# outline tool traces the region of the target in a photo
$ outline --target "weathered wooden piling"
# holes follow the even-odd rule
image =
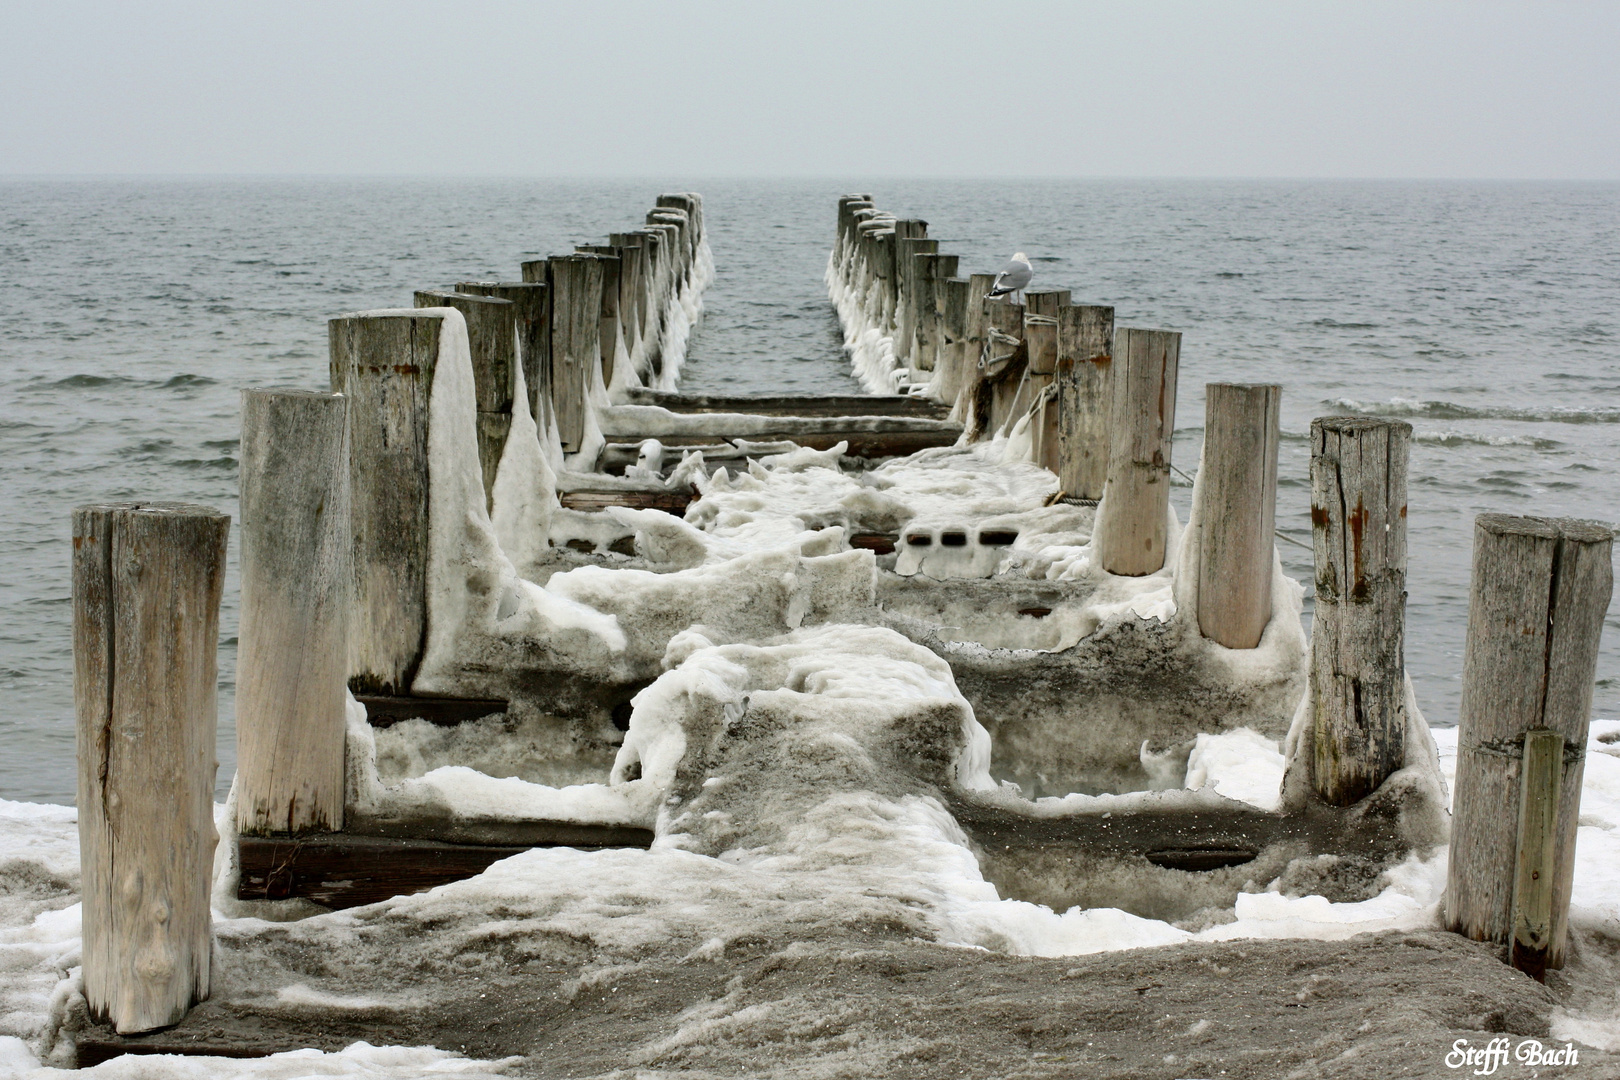
[[[1198,616],[1201,635],[1231,649],[1248,649],[1257,646],[1271,617],[1280,397],[1280,385],[1206,384],[1205,441],[1199,477],[1199,524]]]
[[[439,315],[371,315],[361,313],[329,321],[331,388],[348,402],[351,565],[353,580],[348,669],[351,689],[358,694],[408,696],[425,644],[428,540],[428,463],[429,398],[437,363],[443,320]]]
[[[236,708],[238,758],[236,818],[240,832],[250,835],[284,835],[343,829],[350,558],[349,456],[345,399],[339,395],[300,391],[248,390],[244,391],[241,449],[241,603]]]
[[[601,261],[602,283],[600,306],[599,349],[603,386],[612,384],[617,353],[624,350],[624,339],[620,319],[622,259],[611,246],[584,245],[577,248],[577,253],[590,255]]]
[[[895,359],[903,365],[910,366],[913,358],[919,307],[919,286],[917,278],[920,266],[916,256],[938,253],[938,241],[922,236],[909,236],[896,239],[896,269],[897,303],[896,327],[893,337]]]
[[[984,364],[988,357],[985,347],[988,302],[985,298],[994,281],[994,274],[976,273],[970,275],[966,303],[962,344],[963,360],[961,382],[954,404],[954,411],[964,424],[972,441],[982,437],[989,420],[989,390],[986,384]]]
[[[1612,529],[1594,522],[1487,514],[1476,518],[1467,641],[1464,656],[1450,858],[1445,906],[1448,927],[1473,939],[1507,944],[1525,970],[1562,967],[1566,956],[1567,923],[1586,744],[1601,630],[1612,592]],[[1521,879],[1550,869],[1550,895],[1544,877]]]
[[[1025,335],[1028,342],[1029,368],[1032,375],[1050,376],[1055,373],[1059,355],[1059,329],[1058,320],[1062,309],[1070,306],[1070,291],[1066,289],[1050,288],[1025,291]]]
[[[457,283],[456,290],[461,293],[493,297],[511,302],[517,332],[519,360],[523,372],[530,414],[542,431],[546,430],[550,400],[550,309],[548,289],[544,281],[544,261],[540,265],[541,280],[533,282],[468,281]]]
[[[210,877],[217,836],[213,822],[218,626],[230,518],[209,507],[177,503],[84,505],[72,513],[74,690],[78,748],[78,814],[81,872],[83,989],[89,1013],[123,1035],[174,1025],[209,992],[211,969]]]
[[[478,450],[486,498],[492,506],[495,477],[511,426],[511,414],[515,383],[513,374],[517,361],[517,324],[513,301],[493,297],[441,290],[417,290],[414,299],[416,308],[451,307],[462,313],[466,323],[477,405]]]
[[[1027,366],[1027,343],[1024,337],[1024,306],[1003,298],[984,301],[984,361],[981,365],[981,383],[977,408],[984,410],[985,423],[983,434],[993,436],[1002,432],[1012,414],[1015,401],[1019,396]]]
[[[593,371],[599,369],[601,361],[601,298],[604,273],[600,259],[586,255],[552,256],[548,268],[552,308],[552,387],[558,434],[565,453],[579,450],[584,436],[586,412]]]
[[[1348,806],[1369,794],[1405,761],[1404,619],[1406,560],[1407,468],[1412,426],[1401,421],[1364,417],[1327,417],[1314,420],[1311,427],[1312,518],[1316,573],[1311,668],[1315,714],[1313,772],[1316,794],[1331,805]]]
[[[971,287],[968,278],[953,277],[940,282],[942,313],[940,323],[941,342],[936,389],[940,400],[953,405],[961,392],[968,364],[977,362],[977,354],[968,352],[967,330]]]
[[[943,282],[956,275],[959,261],[959,255],[936,253],[917,255],[918,264],[913,274],[916,287],[916,320],[914,344],[914,366],[920,370],[933,371],[936,365],[943,340],[942,326],[943,314]]]
[[[1057,463],[1057,407],[1054,395],[1047,395],[1046,389],[1052,381],[1058,361],[1059,327],[1059,311],[1069,305],[1070,293],[1067,289],[1050,288],[1026,292],[1022,333],[1028,364],[1010,407],[1010,414],[1015,423],[1034,408],[1036,414],[1030,419],[1034,461],[1048,467]]]
[[[1058,474],[1061,490],[1074,499],[1100,501],[1106,481],[1110,443],[1109,420],[1111,409],[1114,308],[1094,305],[1070,305],[1059,310],[1059,361],[1055,377],[1058,387]]]
[[[1116,331],[1112,369],[1109,457],[1104,499],[1099,509],[1094,538],[1103,568],[1116,575],[1139,576],[1160,571],[1166,559],[1168,499],[1180,338],[1180,332],[1125,328]]]

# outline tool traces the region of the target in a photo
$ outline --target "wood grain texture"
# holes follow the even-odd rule
[[[438,355],[442,316],[426,315],[348,315],[329,321],[331,386],[348,401],[351,568],[353,575],[348,667],[351,687],[355,692],[407,694],[420,662],[426,631],[426,583],[428,548],[428,402]]]
[[[175,503],[85,505],[73,511],[73,605],[84,992],[90,1015],[125,1034],[172,1026],[209,993],[211,938],[209,886],[217,836],[213,825],[218,627],[230,519],[212,508]]]
[[[979,408],[984,410],[984,437],[990,437],[1002,432],[1013,412],[1014,404],[1023,386],[1023,376],[1027,368],[1027,343],[1024,336],[1024,305],[1013,303],[1003,297],[985,301],[985,361],[982,366]],[[1002,339],[996,338],[992,332],[1003,335]]]
[[[1311,422],[1312,521],[1316,572],[1311,671],[1315,717],[1312,783],[1318,796],[1331,805],[1348,806],[1369,794],[1405,761],[1404,619],[1406,564],[1407,467],[1412,426],[1400,421],[1361,417],[1327,417]]]
[[[1553,914],[1557,875],[1558,821],[1565,744],[1562,733],[1548,728],[1533,728],[1524,734],[1512,909],[1509,963],[1543,983],[1552,939]]]
[[[993,285],[996,275],[985,273],[970,274],[962,346],[964,356],[961,385],[954,403],[954,414],[964,422],[972,442],[983,438],[989,420],[988,393],[985,383],[985,363],[988,358],[985,348],[985,330],[987,325],[986,296]]]
[[[549,292],[544,280],[545,263],[538,263],[540,280],[515,282],[487,281],[460,282],[456,286],[457,292],[493,297],[511,302],[517,333],[517,362],[523,372],[530,414],[543,434],[549,421],[548,411],[550,396],[550,311]]]
[[[417,290],[413,301],[417,308],[450,307],[460,311],[466,321],[478,413],[477,424],[479,456],[486,498],[486,509],[492,509],[494,482],[511,424],[511,412],[515,386],[514,373],[517,363],[517,326],[514,302],[496,297],[440,290]]]
[[[1448,928],[1475,939],[1507,943],[1511,930],[1524,732],[1545,726],[1563,739],[1551,920],[1545,967],[1558,969],[1566,961],[1567,927],[1585,749],[1602,624],[1612,592],[1612,530],[1594,522],[1487,514],[1476,518],[1468,629],[1464,658],[1446,911]]]
[[[1106,480],[1110,442],[1109,419],[1111,409],[1114,308],[1094,305],[1070,305],[1059,310],[1059,353],[1057,370],[1054,376],[1059,387],[1058,404],[1059,481],[1061,490],[1075,498],[1100,501]]]
[[[617,351],[625,345],[620,315],[623,262],[618,252],[610,246],[598,245],[580,245],[576,253],[589,255],[600,260],[602,273],[599,339],[603,387],[611,385],[613,377]]]
[[[346,399],[338,395],[291,391],[247,390],[243,392],[241,452],[241,608],[236,706],[237,748],[237,826],[243,834],[259,835],[341,830],[343,823],[350,558],[349,458]]]
[[[1258,645],[1271,616],[1280,399],[1281,386],[1214,383],[1206,386],[1205,440],[1199,478],[1199,567],[1198,618],[1202,636],[1231,649],[1250,649]]]
[[[658,509],[679,517],[683,516],[690,504],[699,496],[689,488],[684,490],[654,491],[600,490],[578,489],[559,493],[560,504],[563,508],[586,511],[598,511],[614,506],[643,509]]]
[[[953,277],[939,283],[941,294],[940,349],[938,362],[937,389],[939,399],[947,411],[954,405],[961,392],[969,362],[976,363],[977,353],[968,354],[967,327],[971,284],[967,278]]]
[[[1070,290],[1052,288],[1025,291],[1025,334],[1029,341],[1029,362],[1031,375],[1050,376],[1056,372],[1059,349],[1059,317],[1062,310],[1070,305]]]
[[[592,373],[600,364],[600,300],[603,279],[601,262],[592,256],[571,255],[551,257],[548,269],[552,306],[552,364],[551,381],[557,426],[563,449],[567,452],[577,452],[583,439],[588,389]]]

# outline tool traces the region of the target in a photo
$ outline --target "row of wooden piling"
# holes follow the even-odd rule
[[[1033,459],[1055,473],[1065,497],[1101,502],[1093,540],[1102,567],[1115,574],[1150,574],[1163,568],[1180,334],[1115,326],[1112,307],[1071,303],[1068,289],[1029,290],[1022,305],[989,296],[992,274],[959,275],[959,259],[940,252],[922,219],[899,220],[876,209],[868,194],[841,197],[828,279],[856,364],[893,361],[893,384],[949,402],[973,440],[1009,433],[1021,418],[1029,418]],[[1514,962],[1533,973],[1563,964],[1582,765],[1602,621],[1612,592],[1611,529],[1591,523],[1486,514],[1476,524],[1447,911],[1449,926],[1476,939],[1510,943]],[[1312,533],[1316,575],[1309,686],[1312,699],[1309,767],[1315,799],[1346,808],[1371,794],[1408,763],[1408,688],[1404,665],[1407,491],[1411,425],[1375,417],[1322,417],[1311,426]],[[1192,518],[1198,531],[1198,626],[1204,637],[1230,648],[1257,647],[1271,616],[1280,386],[1207,384],[1205,438]]]
[[[244,391],[241,460],[242,603],[237,674],[236,825],[243,835],[292,836],[344,828],[345,690],[408,694],[424,648],[427,623],[429,402],[443,329],[442,313],[397,309],[331,319],[331,393],[272,390]],[[160,503],[87,506],[73,515],[74,637],[86,1000],[91,1013],[122,1034],[175,1024],[209,992],[218,619],[230,518],[208,507]],[[416,309],[454,307],[465,319],[475,385],[478,449],[487,496],[511,431],[519,381],[540,437],[576,450],[586,435],[588,412],[611,385],[658,385],[679,366],[689,315],[708,269],[699,195],[661,194],[643,228],[610,235],[609,243],[522,264],[521,281],[471,281],[414,295]]]

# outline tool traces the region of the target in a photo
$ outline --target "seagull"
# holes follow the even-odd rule
[[[1032,267],[1024,253],[1017,251],[999,272],[986,298],[992,298],[1010,294],[1021,294],[1032,278]]]

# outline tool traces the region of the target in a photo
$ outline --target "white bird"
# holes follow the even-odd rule
[[[1021,294],[1031,280],[1033,273],[1032,267],[1025,254],[1017,251],[999,272],[987,297],[992,298],[1010,294]]]

